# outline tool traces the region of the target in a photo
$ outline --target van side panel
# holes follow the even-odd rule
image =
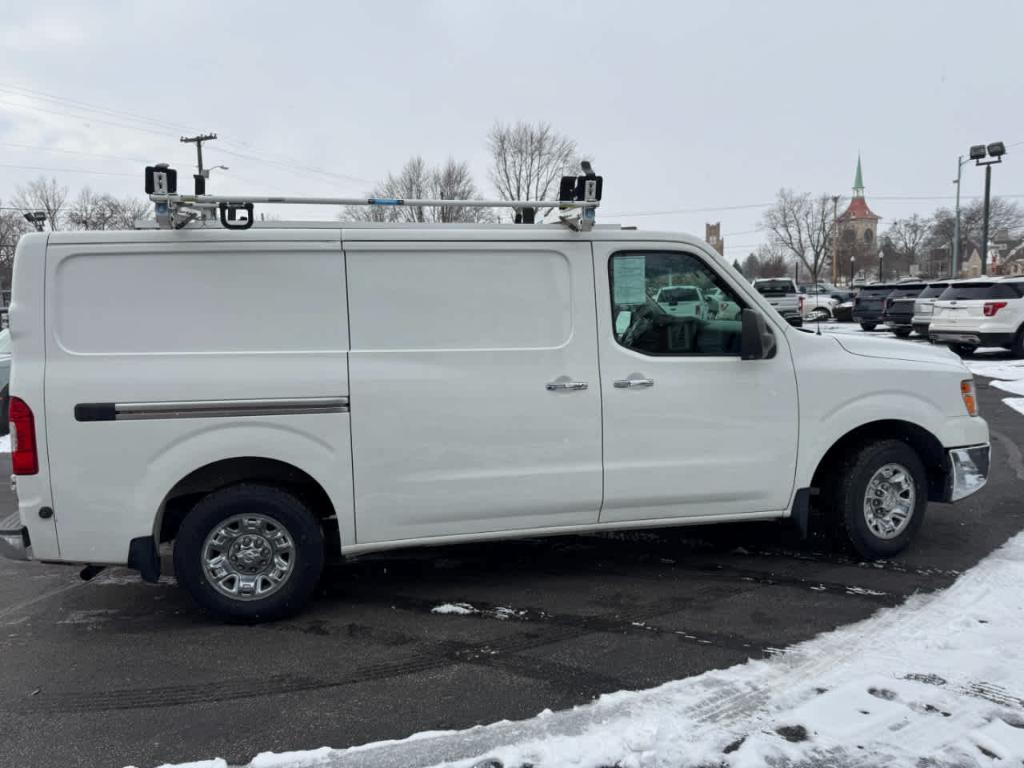
[[[539,527],[596,524],[602,497],[600,396],[590,243],[454,242],[346,242],[351,326],[352,421],[358,545]]]
[[[12,345],[12,362],[9,393],[24,400],[33,411],[39,462],[38,474],[17,477],[16,485],[21,523],[28,528],[34,559],[57,560],[61,555],[54,518],[40,519],[39,512],[42,507],[52,507],[44,401],[45,337],[44,322],[46,250],[48,234],[31,234],[22,237],[16,249],[10,311],[10,330]]]
[[[152,242],[120,241],[51,245],[47,259],[46,414],[55,517],[62,541],[61,559],[97,563],[124,563],[131,538],[153,535],[165,496],[182,477],[214,461],[242,457],[270,458],[292,464],[317,479],[335,505],[343,540],[352,536],[351,448],[348,415],[343,407],[318,412],[323,397],[339,403],[348,397],[347,349],[348,335],[344,261],[338,232],[300,233],[280,231],[211,236],[203,232],[155,235]]]

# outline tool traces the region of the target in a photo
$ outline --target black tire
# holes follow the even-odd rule
[[[0,436],[8,435],[9,431],[8,415],[10,394],[9,393],[9,384],[6,384],[0,392],[0,409],[2,409],[2,418],[0,418]]]
[[[305,606],[317,584],[324,566],[324,548],[323,531],[309,508],[293,495],[275,486],[245,483],[214,491],[202,498],[184,518],[174,543],[173,558],[176,577],[200,608],[217,618],[232,623],[256,623],[273,621],[293,615]],[[289,535],[293,546],[289,549],[291,568],[286,579],[265,597],[245,599],[226,595],[217,588],[206,575],[203,563],[203,550],[208,537],[218,526],[231,518],[243,514],[254,514],[270,520]]]
[[[873,331],[876,327],[878,323],[861,322],[860,327],[865,331]]]
[[[975,351],[976,347],[968,344],[963,344],[956,343],[947,345],[949,349],[961,357],[970,357]]]
[[[897,329],[893,329],[893,333],[899,338],[907,338],[912,334],[912,329],[898,328]]]
[[[832,516],[834,525],[858,555],[869,560],[892,557],[906,548],[922,523],[927,505],[927,474],[921,459],[909,445],[899,440],[888,439],[863,444],[842,457],[832,469],[825,495],[826,509]],[[883,538],[872,531],[868,524],[864,508],[868,484],[877,471],[888,464],[896,464],[904,467],[912,482],[915,496],[912,512],[901,532],[892,538]]]
[[[1024,358],[1024,325],[1017,332],[1015,336],[1010,350],[1013,357],[1017,359]]]

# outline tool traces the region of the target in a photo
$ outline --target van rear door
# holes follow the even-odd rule
[[[367,543],[596,523],[602,497],[601,414],[590,243],[583,242],[507,242],[453,241],[452,232],[416,232],[417,241],[409,241],[410,233],[353,229],[343,232],[349,290],[351,413],[357,542]]]

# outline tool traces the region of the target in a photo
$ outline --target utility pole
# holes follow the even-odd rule
[[[965,163],[963,156],[959,156],[957,178],[953,181],[956,185],[956,198],[955,213],[954,238],[951,267],[950,278],[955,279],[958,273],[960,258],[960,199],[961,177],[962,168]]]
[[[181,143],[195,143],[197,152],[197,162],[198,172],[194,175],[196,195],[204,195],[206,175],[204,174],[202,150],[203,142],[217,139],[217,133],[210,133],[187,137],[180,137]]]
[[[834,206],[832,256],[832,285],[835,286],[838,281],[838,232],[837,211],[839,196],[834,194],[831,198]]]

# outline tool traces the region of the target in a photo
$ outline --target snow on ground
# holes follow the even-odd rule
[[[964,362],[974,375],[992,378],[991,386],[1016,395],[1024,395],[1024,360],[999,360],[969,359]],[[1003,399],[1003,403],[1019,413],[1024,414],[1024,397],[1009,397]]]
[[[366,745],[344,750],[257,756],[249,768],[317,765],[332,768],[386,768],[445,765],[467,768],[489,757],[506,768],[558,766],[644,768],[679,768],[709,764],[740,768],[770,764],[854,766],[917,766],[923,757],[931,764],[964,766],[1019,765],[1024,756],[1024,604],[1019,597],[1024,577],[1024,532],[960,577],[947,591],[913,596],[902,606],[882,610],[869,619],[822,635],[772,656],[643,691],[606,694],[591,704],[518,722],[502,722],[461,731],[418,735],[409,740]]]
[[[466,603],[449,603],[436,606],[431,609],[431,613],[440,614],[469,615],[479,613],[477,609],[470,604]]]

